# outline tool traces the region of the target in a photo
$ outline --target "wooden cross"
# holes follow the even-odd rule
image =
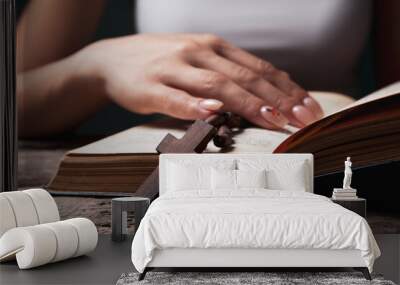
[[[204,151],[209,143],[218,133],[218,129],[222,126],[231,126],[236,123],[235,118],[231,113],[222,113],[224,114],[214,115],[206,119],[205,121],[201,120],[196,120],[189,128],[181,139],[179,139],[168,133],[159,144],[156,149],[158,153],[200,153]],[[136,191],[134,196],[140,196],[149,198],[151,201],[158,197],[159,191],[159,168],[157,167],[146,179]]]

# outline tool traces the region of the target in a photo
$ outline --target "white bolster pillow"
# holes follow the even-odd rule
[[[57,206],[51,195],[45,189],[28,189],[30,190],[6,192],[0,193],[0,237],[8,230],[15,227],[22,227],[58,221],[60,220],[60,218]]]
[[[17,227],[15,218],[12,207],[11,206],[9,200],[4,197],[0,195],[0,237],[6,232],[10,229]]]
[[[92,251],[96,248],[98,240],[98,233],[95,224],[91,221],[85,218],[76,218],[72,219],[63,221],[73,226],[78,234],[78,246],[74,255],[72,256],[75,257],[80,256]]]
[[[51,261],[54,262],[60,261],[74,256],[78,248],[79,239],[78,232],[69,224],[64,221],[62,222],[57,222],[45,224],[42,226],[49,228],[55,236],[55,238],[57,245],[54,257]]]
[[[22,192],[29,195],[32,200],[35,207],[39,222],[39,224],[49,223],[52,222],[59,221],[60,219],[58,208],[53,198],[46,190],[40,189],[29,189]]]
[[[98,239],[98,235],[96,227],[90,220],[83,218],[76,218],[68,220],[33,226],[14,228],[6,232],[0,239],[0,261],[4,261],[16,257],[19,268],[24,269],[32,268],[52,262],[56,262],[61,260],[86,254],[95,249]]]
[[[32,200],[29,195],[21,191],[15,191],[11,192],[4,192],[0,194],[8,200],[10,204],[14,214],[17,227],[21,227],[28,226],[37,225],[39,222],[35,207]]]

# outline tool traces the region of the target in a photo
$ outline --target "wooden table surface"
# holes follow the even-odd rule
[[[98,138],[75,138],[55,141],[24,141],[19,143],[18,172],[18,184],[21,189],[43,186],[47,184],[55,173],[61,159],[66,152],[74,148],[90,143]],[[86,217],[92,220],[96,225],[100,233],[110,233],[111,211],[111,207],[110,198],[66,197],[68,196],[56,196],[55,199],[60,211],[60,215],[62,219],[77,217]],[[374,233],[387,234],[391,234],[400,233],[400,213],[395,213],[373,212],[367,211],[367,219]],[[132,216],[128,218],[132,220]]]
[[[66,152],[72,149],[89,143],[95,139],[91,138],[85,138],[83,139],[68,139],[64,141],[48,141],[44,142],[30,141],[24,141],[19,143],[18,164],[18,185],[20,189],[36,187],[42,187],[48,183],[55,174],[59,163]],[[77,217],[85,217],[91,219],[97,226],[99,233],[107,234],[111,233],[110,223],[111,219],[111,202],[110,198],[96,198],[80,197],[54,196],[60,212],[61,219]]]

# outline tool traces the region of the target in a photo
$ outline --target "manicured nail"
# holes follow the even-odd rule
[[[305,97],[303,100],[303,102],[304,106],[305,106],[313,112],[316,118],[317,119],[318,119],[322,118],[323,114],[323,113],[322,109],[317,101],[310,97]]]
[[[206,100],[201,100],[199,104],[201,108],[211,111],[217,111],[221,109],[224,103],[218,100],[212,99],[204,99]]]
[[[282,128],[286,125],[288,124],[289,120],[280,112],[275,108],[268,106],[263,106],[262,108],[261,106],[260,112],[263,118],[270,123],[278,127]]]
[[[313,113],[305,107],[301,105],[297,105],[292,108],[292,112],[296,119],[300,121],[302,123],[306,125],[310,124],[316,120],[316,119]]]

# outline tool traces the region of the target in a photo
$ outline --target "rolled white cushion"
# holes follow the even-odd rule
[[[1,195],[0,196],[0,237],[8,230],[17,227],[16,222],[13,210],[8,199],[7,199]]]
[[[74,257],[82,255],[92,251],[96,248],[98,240],[98,235],[96,227],[93,222],[85,218],[75,218],[73,219],[65,220],[64,222],[71,224],[76,230],[78,234],[78,247],[74,255]]]
[[[35,225],[39,223],[38,216],[33,202],[29,195],[21,191],[15,191],[11,192],[4,192],[0,194],[9,201],[14,213],[17,227],[22,227]]]
[[[57,222],[45,224],[42,225],[52,230],[56,237],[57,246],[56,248],[56,252],[51,262],[55,262],[73,257],[75,254],[78,248],[79,239],[78,234],[74,227],[69,223],[65,221],[60,221],[62,222]]]
[[[82,217],[73,219],[46,224],[24,227],[20,227],[9,230],[0,238],[0,261],[7,260],[15,256],[20,269],[26,269],[36,267],[44,264],[82,255],[94,250],[97,244],[98,236],[96,226],[89,220]]]
[[[39,223],[40,224],[48,223],[58,221],[60,220],[59,213],[57,206],[54,200],[50,194],[46,190],[42,189],[30,189],[28,190],[24,190],[23,192],[29,195],[33,202],[36,209],[37,215],[38,215]]]
[[[56,237],[53,231],[50,229],[41,225],[35,225],[37,226],[22,227],[14,228],[6,232],[0,239],[0,260],[7,259],[16,255],[17,262],[20,269],[26,269],[42,265],[51,262],[51,261],[55,255],[57,246]]]

